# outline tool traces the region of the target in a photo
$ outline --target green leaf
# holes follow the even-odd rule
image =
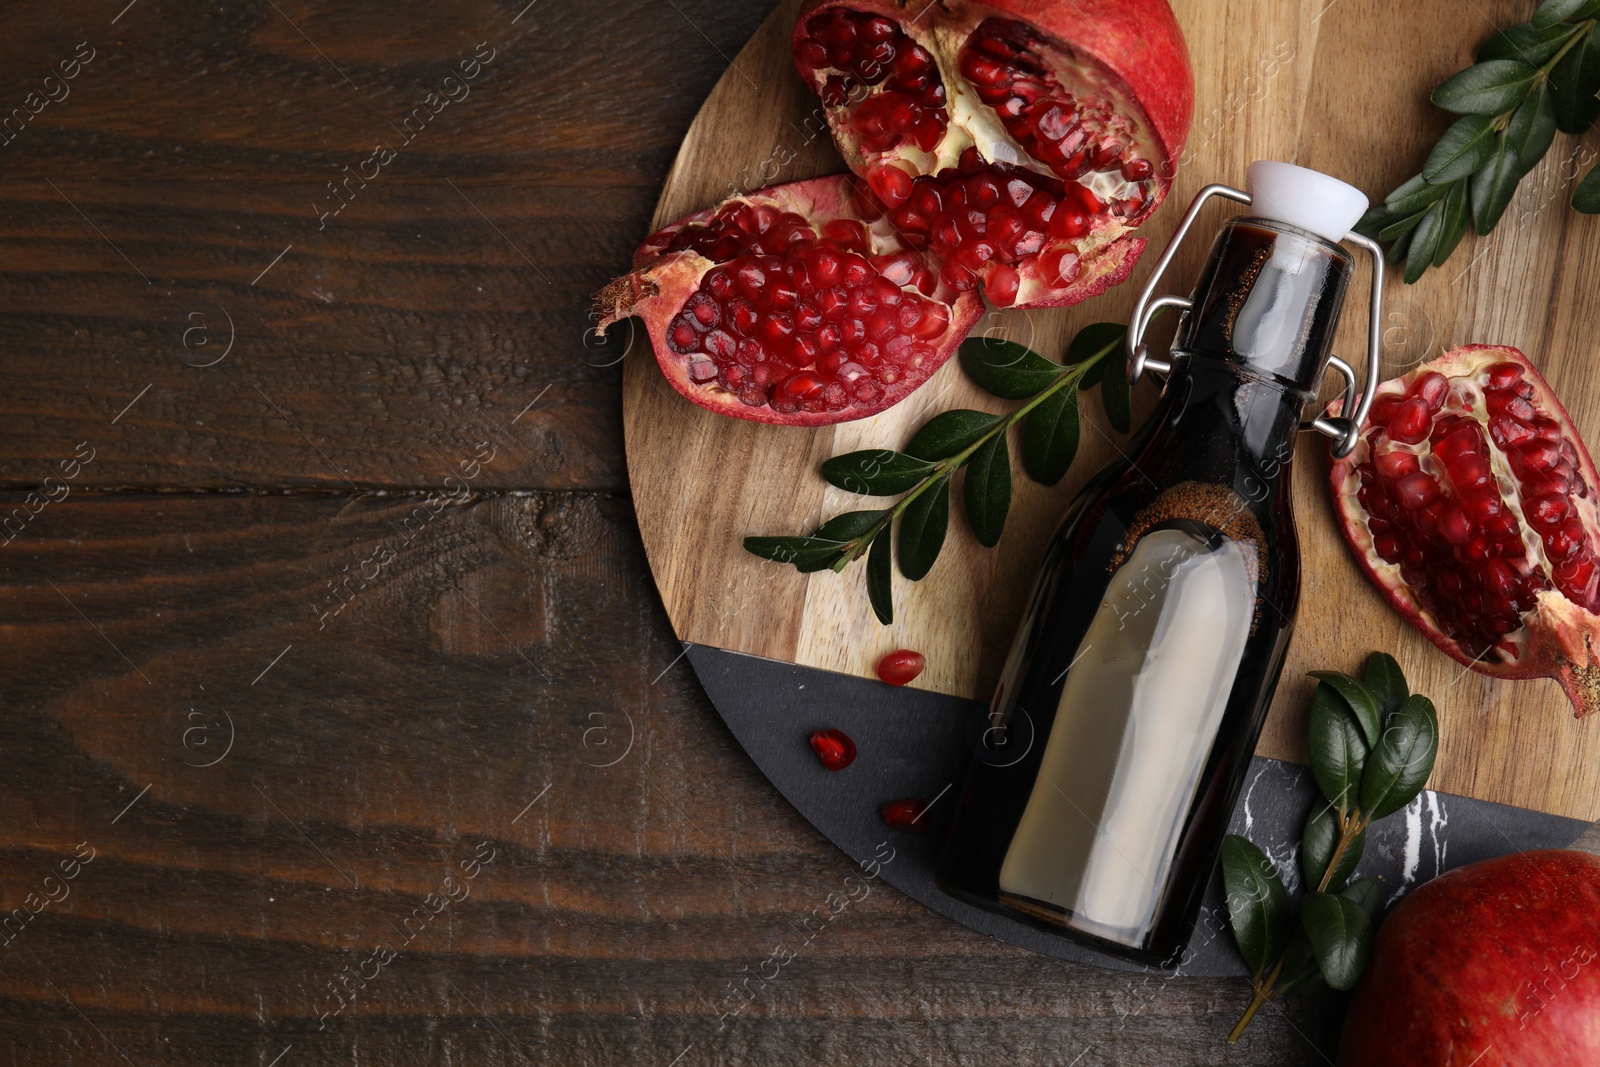
[[[1477,63],[1446,80],[1433,93],[1431,98],[1434,104],[1448,111],[1467,114],[1498,115],[1510,110],[1520,102],[1540,74],[1535,67],[1519,59],[1498,59]]]
[[[1553,102],[1556,124],[1561,131],[1574,134],[1583,133],[1600,115],[1600,101],[1596,95],[1600,90],[1600,35],[1593,31],[1582,47],[1573,47],[1551,70],[1548,81]]]
[[[1347,813],[1356,807],[1368,751],[1361,729],[1345,700],[1329,685],[1319,684],[1314,694],[1309,727],[1309,749],[1313,774],[1325,798],[1340,812]]]
[[[1360,727],[1368,748],[1377,743],[1382,730],[1382,715],[1378,701],[1362,682],[1348,675],[1330,671],[1308,672],[1310,676],[1331,687],[1344,701]]]
[[[1574,191],[1571,202],[1574,209],[1582,213],[1593,214],[1600,213],[1600,165],[1597,165],[1579,184]]]
[[[951,457],[969,448],[987,434],[1001,421],[1001,417],[970,409],[954,409],[937,414],[919,429],[905,448],[905,452],[918,459],[929,461],[937,461]]]
[[[1400,219],[1385,226],[1377,232],[1377,239],[1386,241],[1398,239],[1414,230],[1426,214],[1426,209]]]
[[[1518,172],[1520,176],[1532,170],[1544,156],[1553,141],[1556,130],[1556,119],[1553,100],[1547,84],[1540,84],[1512,116],[1507,128],[1507,139],[1518,157]]]
[[[1365,912],[1355,901],[1328,893],[1312,893],[1307,896],[1302,905],[1302,923],[1320,972],[1329,986],[1337,990],[1347,990],[1353,987],[1366,967],[1370,957],[1373,935],[1372,925]]]
[[[1384,911],[1384,892],[1380,882],[1371,878],[1362,878],[1354,881],[1338,892],[1338,896],[1356,903],[1367,916],[1374,929],[1378,926]]]
[[[1321,884],[1330,864],[1340,836],[1337,816],[1330,805],[1317,805],[1309,815],[1303,830],[1300,854],[1301,869],[1308,889],[1314,889]],[[1337,891],[1352,874],[1361,857],[1365,842],[1365,830],[1354,836],[1341,857],[1337,868],[1327,886],[1328,891]]]
[[[1319,990],[1325,987],[1308,939],[1302,926],[1296,927],[1285,953],[1284,964],[1279,973],[1276,990],[1279,995]]]
[[[1409,285],[1418,280],[1431,264],[1443,233],[1444,211],[1446,201],[1441,200],[1434,203],[1425,213],[1411,236],[1411,244],[1404,272],[1404,281]]]
[[[1367,659],[1363,674],[1363,684],[1377,701],[1381,722],[1386,722],[1390,716],[1400,708],[1410,694],[1405,677],[1394,657],[1385,652],[1373,652]]]
[[[812,537],[839,542],[850,542],[856,540],[865,534],[884,517],[885,512],[881,510],[863,510],[843,513],[826,522],[813,533]]]
[[[852,493],[883,496],[900,494],[913,488],[934,470],[934,465],[903,453],[885,449],[872,449],[848,453],[833,457],[823,463],[821,473],[830,484]]]
[[[940,478],[929,486],[907,506],[900,521],[899,532],[899,565],[901,573],[910,580],[920,580],[928,573],[941,551],[948,525],[949,505],[949,475]]]
[[[1498,222],[1513,196],[1520,177],[1517,172],[1520,155],[1510,147],[1508,135],[1503,133],[1496,140],[1496,148],[1490,159],[1469,181],[1475,229],[1480,234],[1488,234]]]
[[[1279,957],[1291,931],[1292,925],[1287,894],[1270,860],[1251,841],[1236,835],[1227,835],[1222,846],[1222,866],[1227,910],[1236,942],[1253,976],[1259,978]]]
[[[1402,217],[1395,214],[1385,205],[1381,203],[1373,203],[1357,223],[1353,230],[1376,241],[1380,232],[1389,225]]]
[[[1384,203],[1386,208],[1396,217],[1408,216],[1419,212],[1447,194],[1448,187],[1431,184],[1420,173],[1398,187],[1387,196]]]
[[[1060,481],[1072,464],[1078,444],[1080,428],[1077,390],[1063,389],[1045,399],[1025,418],[1022,435],[1024,468],[1031,478],[1045,485],[1053,485]]]
[[[979,387],[996,396],[1008,399],[1021,399],[1033,396],[1046,388],[1060,376],[1064,368],[1018,343],[996,338],[968,338],[959,346],[958,357],[963,370]]]
[[[1539,28],[1529,22],[1511,26],[1496,34],[1481,46],[1475,58],[1479,61],[1498,59],[1517,59],[1535,66],[1540,66],[1553,57],[1574,31],[1574,27],[1557,25]]]
[[[1543,0],[1530,21],[1530,25],[1536,29],[1547,29],[1567,20],[1591,17],[1600,6],[1595,0]]]
[[[1470,218],[1468,186],[1464,180],[1455,183],[1445,201],[1440,227],[1440,234],[1432,262],[1435,267],[1442,266],[1457,247],[1468,229]]]
[[[1109,366],[1100,383],[1102,404],[1109,424],[1119,433],[1127,434],[1131,427],[1131,417],[1130,388],[1125,364],[1120,359]]]
[[[1389,722],[1379,743],[1374,747],[1360,782],[1360,805],[1364,815],[1375,820],[1402,809],[1418,795],[1432,770],[1437,752],[1439,736],[1437,716],[1432,702],[1420,695],[1410,696]]]
[[[964,501],[968,523],[978,541],[986,547],[994,547],[1001,537],[1012,497],[1012,481],[1009,448],[1006,434],[1000,433],[978,448],[965,464]]]
[[[840,542],[822,538],[798,536],[745,537],[744,547],[747,551],[758,556],[781,563],[793,565],[804,573],[827,568],[843,556],[844,545]]]
[[[1123,323],[1101,322],[1091,324],[1080,329],[1069,344],[1064,361],[1069,365],[1078,365],[1098,357],[1100,367],[1104,368],[1121,363],[1125,370],[1125,359],[1120,355],[1124,350],[1127,326]]]
[[[1423,166],[1423,176],[1429,182],[1436,184],[1447,183],[1468,176],[1481,167],[1492,152],[1496,123],[1494,116],[1480,114],[1468,114],[1459,119],[1448,128],[1433,148]]]
[[[892,585],[892,530],[886,527],[873,541],[868,557],[866,569],[866,582],[869,601],[879,622],[887,626],[893,622]]]
[[[1392,266],[1402,262],[1408,254],[1412,239],[1412,235],[1408,232],[1397,240],[1385,254],[1385,263]]]

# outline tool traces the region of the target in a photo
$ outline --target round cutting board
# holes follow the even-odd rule
[[[901,446],[930,414],[957,406],[1003,411],[1007,405],[973,388],[952,361],[910,399],[874,418],[818,429],[775,427],[715,415],[682,399],[664,380],[639,329],[624,363],[624,415],[628,466],[642,539],[666,610],[725,719],[786,796],[852,854],[873,848],[843,838],[877,831],[825,826],[839,790],[801,777],[809,729],[878,703],[871,667],[885,651],[906,646],[926,653],[929,666],[908,697],[945,729],[993,687],[1048,536],[1081,484],[1127,445],[1105,421],[1097,393],[1084,396],[1082,449],[1064,482],[1048,490],[1021,476],[1000,548],[983,550],[957,517],[932,573],[916,584],[894,575],[895,624],[881,627],[868,607],[861,568],[807,575],[744,553],[747,535],[804,533],[860,500],[828,486],[816,472],[823,459],[857,448]],[[1369,0],[1261,4],[1245,0],[1173,0],[1192,54],[1197,86],[1195,123],[1168,203],[1141,231],[1152,247],[1127,284],[1075,308],[1042,312],[993,311],[977,326],[1058,358],[1072,334],[1093,321],[1121,321],[1190,198],[1209,181],[1240,185],[1250,160],[1281,159],[1328,172],[1379,196],[1413,174],[1449,118],[1426,102],[1429,88],[1461,66],[1491,29],[1444,0],[1400,6]],[[1302,437],[1293,478],[1304,567],[1299,625],[1257,755],[1268,770],[1302,762],[1311,669],[1356,670],[1374,648],[1393,652],[1413,686],[1439,705],[1443,739],[1430,788],[1460,799],[1492,802],[1485,833],[1508,849],[1553,842],[1600,813],[1600,731],[1579,720],[1551,681],[1503,683],[1461,669],[1405,624],[1358,572],[1335,528],[1326,493],[1327,455],[1321,437]],[[1519,346],[1543,369],[1590,441],[1600,441],[1600,374],[1593,369],[1600,220],[1566,208],[1576,142],[1561,135],[1490,238],[1470,237],[1447,264],[1409,288],[1392,279],[1385,294],[1384,375],[1396,375],[1454,343],[1489,342]],[[686,135],[657,207],[655,226],[760,186],[842,171],[816,101],[793,70],[788,41],[800,0],[786,0],[731,63]],[[1224,206],[1211,207],[1168,273],[1173,291],[1188,292]],[[1354,365],[1364,364],[1365,301],[1349,300],[1337,347]],[[1519,829],[1494,804],[1563,817]],[[1506,1],[1483,9],[1501,25],[1526,17],[1525,6]],[[807,687],[834,702],[786,704],[776,690]],[[885,800],[895,775],[882,771],[882,788],[857,798]],[[1134,413],[1147,411],[1152,396],[1141,386]],[[1461,844],[1451,861],[1488,846]],[[1426,804],[1406,818],[1426,823]]]
[[[867,606],[861,566],[806,576],[743,552],[745,535],[803,533],[860,500],[826,485],[816,469],[830,455],[866,447],[899,447],[929,414],[951,407],[1006,408],[969,384],[952,362],[911,398],[874,418],[817,429],[774,427],[718,416],[682,400],[664,381],[639,330],[623,371],[628,468],[643,540],[668,614],[683,641],[870,678],[877,656],[898,646],[921,650],[930,664],[915,685],[945,694],[985,700],[1001,666],[1046,538],[1082,482],[1126,444],[1106,423],[1095,393],[1084,397],[1082,454],[1064,482],[1047,490],[1022,477],[1000,548],[984,550],[956,518],[943,554],[924,581],[894,580],[896,624],[883,628]],[[1491,25],[1467,25],[1449,0],[1397,6],[1372,0],[1263,4],[1242,0],[1174,0],[1196,69],[1196,118],[1169,201],[1141,231],[1159,251],[1197,188],[1216,180],[1242,185],[1245,166],[1255,158],[1283,159],[1327,171],[1379,196],[1412,174],[1448,118],[1427,103],[1427,89],[1460,65]],[[1589,820],[1600,818],[1600,730],[1576,720],[1554,682],[1506,683],[1464,671],[1406,625],[1358,572],[1334,526],[1325,488],[1327,461],[1323,439],[1307,436],[1299,442],[1295,492],[1303,558],[1303,604],[1282,683],[1258,752],[1301,762],[1310,669],[1355,670],[1373,648],[1395,653],[1415,689],[1440,706],[1442,743],[1432,785],[1449,792]],[[1589,442],[1600,442],[1600,378],[1593,339],[1600,335],[1600,220],[1566,208],[1573,141],[1562,134],[1489,238],[1469,237],[1451,260],[1410,288],[1392,280],[1386,295],[1385,375],[1397,374],[1454,343],[1505,343],[1524,349],[1555,386]],[[693,122],[663,190],[655,218],[657,226],[743,190],[842,170],[814,98],[802,84],[787,53],[798,0],[787,0],[735,58]],[[1057,358],[1074,331],[1093,321],[1123,321],[1155,258],[1151,253],[1125,285],[1074,309],[993,313],[979,325]],[[1364,301],[1352,298],[1341,326],[1338,350],[1352,358],[1364,351]],[[1169,273],[1175,289],[1186,292],[1206,251],[1204,235],[1181,251]],[[1526,15],[1520,4],[1490,6],[1502,25]],[[1450,37],[1460,37],[1460,55],[1448,54]]]

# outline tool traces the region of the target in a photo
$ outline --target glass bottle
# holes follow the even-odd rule
[[[1364,196],[1331,178],[1285,164],[1257,163],[1250,168],[1251,193],[1210,186],[1194,203],[1136,307],[1128,341],[1134,373],[1156,366],[1169,374],[1148,433],[1130,461],[1096,479],[1080,494],[1054,538],[999,683],[937,872],[940,888],[959,899],[1136,961],[1172,964],[1188,939],[1284,660],[1299,601],[1299,556],[1291,500],[1291,460],[1303,410],[1318,392],[1353,263],[1339,243],[1367,206]],[[1190,301],[1150,296],[1206,197],[1218,194],[1253,203],[1254,213],[1223,224]],[[1156,365],[1141,342],[1150,309],[1162,305],[1185,307],[1168,363]],[[1348,383],[1343,408],[1357,419],[1325,417],[1314,423],[1347,451],[1361,416],[1349,367],[1334,359]],[[1375,258],[1375,296],[1381,283],[1381,258]]]

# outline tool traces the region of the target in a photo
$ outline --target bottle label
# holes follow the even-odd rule
[[[1150,520],[1127,534],[1131,550],[1123,552],[1067,674],[1037,778],[999,873],[1001,899],[1012,906],[1131,946],[1141,943],[1156,915],[1179,840],[1256,621],[1260,530],[1247,510],[1219,514],[1214,486],[1178,486],[1148,508]],[[1254,531],[1254,540],[1234,538],[1229,530]]]

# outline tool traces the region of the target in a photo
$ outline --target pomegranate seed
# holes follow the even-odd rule
[[[815,730],[810,736],[809,742],[819,761],[827,771],[837,772],[847,767],[855,760],[857,753],[856,745],[850,737],[838,729]]]
[[[925,668],[926,661],[922,654],[910,650],[900,649],[886,654],[877,662],[876,673],[881,680],[891,685],[902,686],[915,679]]]
[[[904,202],[911,192],[911,178],[901,169],[889,164],[881,164],[867,171],[867,180],[875,194],[886,204],[892,208]]]
[[[1395,481],[1420,470],[1417,458],[1414,454],[1400,450],[1394,450],[1374,456],[1374,463],[1377,469],[1387,480]]]
[[[1437,495],[1438,487],[1426,473],[1417,472],[1399,481],[1395,487],[1396,498],[1402,507],[1411,510],[1419,509],[1428,503]]]
[[[1126,161],[1121,168],[1122,177],[1129,182],[1139,182],[1150,178],[1153,172],[1153,167],[1148,160],[1139,159]]]
[[[916,337],[922,340],[931,340],[943,335],[948,326],[949,316],[947,308],[942,304],[923,301],[923,313],[918,326],[913,332]]]
[[[1522,369],[1514,363],[1506,362],[1501,362],[1488,367],[1485,372],[1487,387],[1494,390],[1507,390],[1522,380]]]
[[[1080,211],[1069,207],[1055,212],[1049,224],[1049,233],[1055,237],[1065,239],[1076,239],[1086,234],[1090,228],[1090,218]]]
[[[998,263],[991,266],[985,278],[985,294],[993,304],[1004,307],[1012,305],[1016,300],[1020,279],[1015,269]]]
[[[1080,269],[1079,258],[1076,253],[1070,250],[1061,250],[1042,254],[1040,261],[1040,280],[1053,288],[1067,287],[1076,279]]]
[[[698,350],[700,345],[700,333],[691,322],[691,318],[680,313],[673,321],[668,330],[667,337],[670,346],[676,353],[685,354]]]
[[[1429,413],[1434,414],[1440,410],[1448,393],[1449,387],[1448,380],[1437,371],[1429,371],[1418,378],[1413,384],[1410,396],[1423,400]]]
[[[1402,402],[1387,425],[1387,433],[1391,440],[1407,444],[1420,443],[1428,434],[1430,428],[1431,416],[1427,403],[1420,396]]]
[[[928,827],[928,822],[922,818],[928,806],[922,799],[907,798],[885,803],[880,806],[880,814],[884,822],[893,829],[916,833],[924,832]]]
[[[1465,544],[1474,532],[1471,522],[1459,508],[1452,508],[1444,513],[1436,525],[1437,532],[1446,540],[1454,544]]]

